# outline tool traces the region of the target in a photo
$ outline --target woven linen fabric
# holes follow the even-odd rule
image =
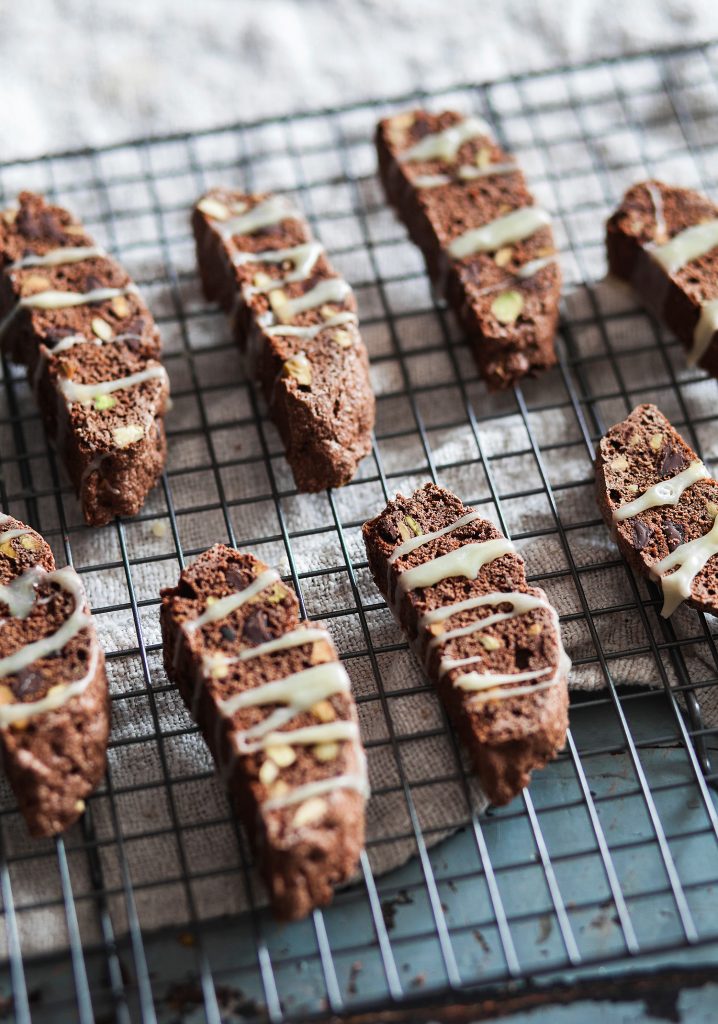
[[[48,450],[29,390],[19,371],[15,386],[30,461],[26,478],[15,461],[3,468],[7,493],[37,492],[33,525],[49,535],[60,564],[65,560],[53,473],[59,472],[73,563],[81,572],[107,659],[113,714],[107,781],[89,802],[88,817],[114,927],[120,935],[127,927],[120,841],[143,930],[188,922],[191,900],[200,919],[242,912],[248,904],[242,867],[245,846],[205,746],[162,667],[158,590],[175,583],[180,569],[170,510],[187,560],[217,541],[229,542],[223,499],[237,544],[299,581],[306,614],[325,617],[353,682],[364,740],[372,742],[368,769],[375,794],[368,805],[369,860],[374,873],[388,872],[416,853],[410,816],[389,736],[393,733],[416,814],[429,844],[437,842],[485,806],[477,783],[432,781],[456,773],[457,746],[444,728],[441,709],[366,570],[360,523],[382,509],[387,499],[376,470],[392,474],[389,494],[410,492],[431,478],[427,446],[438,481],[457,493],[515,536],[530,579],[537,576],[562,617],[564,643],[574,663],[570,686],[591,691],[607,684],[584,613],[618,604],[629,609],[592,617],[615,684],[662,686],[648,631],[661,642],[657,609],[647,608],[645,623],[636,610],[633,586],[646,599],[645,582],[632,580],[604,526],[570,527],[597,519],[590,454],[560,369],[525,384],[526,417],[512,393],[488,397],[449,313],[433,308],[420,257],[382,201],[369,138],[378,111],[366,109],[346,118],[350,177],[337,158],[335,180],[324,177],[312,184],[319,158],[297,161],[295,149],[327,144],[324,121],[269,126],[243,137],[243,164],[236,163],[235,136],[219,134],[197,142],[199,157],[234,154],[211,178],[212,183],[288,190],[305,186],[301,199],[337,265],[356,285],[378,402],[377,453],[363,462],[355,484],[330,494],[271,497],[294,489],[277,434],[262,409],[261,425],[224,317],[202,299],[188,226],[188,209],[207,181],[187,168],[186,150],[170,142],[151,150],[149,169],[131,148],[102,156],[104,172],[119,181],[103,199],[100,186],[57,196],[91,224],[99,240],[113,246],[140,283],[160,323],[175,400],[166,422],[170,433],[167,482],[154,489],[139,519],[98,529],[83,529],[77,504]],[[621,351],[655,339],[651,322],[644,316],[611,319],[608,339],[595,314],[636,309],[632,294],[615,282],[604,281],[603,221],[627,185],[654,170],[673,181],[695,185],[696,169],[688,152],[648,167],[640,154],[627,166],[625,133],[601,135],[602,158],[608,166],[621,155],[624,166],[608,183],[573,176],[592,140],[552,149],[547,142],[567,117],[561,106],[541,116],[541,140],[531,120],[512,120],[506,134],[554,219],[566,280],[564,300],[575,354],[595,357],[589,392],[615,395],[617,364],[627,393],[656,384],[655,399],[669,417],[681,420],[681,410],[653,351],[623,361]],[[24,953],[48,952],[68,944],[65,915],[53,842],[29,840],[5,780],[1,780],[2,833],[17,907],[26,909],[18,918]],[[74,826],[66,840],[83,942],[101,941],[82,825]],[[715,410],[715,381],[699,380],[682,392],[694,418]],[[697,644],[683,654],[691,680],[709,679],[712,670]],[[614,396],[593,405],[607,427],[630,411]],[[683,607],[671,620],[678,636],[695,636],[697,616]],[[707,724],[718,724],[718,700],[706,693],[701,700]],[[147,174],[153,175],[162,216],[146,208]],[[469,402],[480,421],[442,427]],[[708,430],[701,438],[706,460],[716,459],[718,441]],[[17,436],[0,426],[0,452],[13,450]],[[415,273],[415,277],[379,287],[376,276]],[[324,219],[327,212],[349,206],[364,213]],[[277,512],[278,505],[292,542],[290,562]],[[588,198],[596,204],[588,216],[571,212]],[[470,99],[458,93],[444,102],[469,109]],[[671,119],[667,98],[657,97],[657,113]],[[262,885],[252,876],[253,900],[264,902]],[[685,374],[681,353],[674,347],[675,374]],[[25,519],[28,507],[20,500],[9,510]],[[677,681],[669,659],[662,664],[669,683]],[[667,151],[676,140],[669,124],[663,142]],[[380,682],[366,653],[370,638]],[[392,694],[426,684],[410,697]],[[407,382],[417,390],[413,403],[406,395]],[[101,213],[108,198],[116,217]],[[660,129],[652,145],[661,153]]]

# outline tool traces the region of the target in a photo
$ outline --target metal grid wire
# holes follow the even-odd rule
[[[573,536],[603,530],[597,511],[577,520],[564,514],[564,495],[592,487],[591,462],[597,437],[641,400],[657,400],[699,452],[716,417],[692,401],[703,374],[685,369],[678,345],[651,322],[649,340],[616,347],[615,326],[650,323],[631,298],[622,309],[608,309],[594,280],[601,275],[603,220],[627,183],[685,157],[696,185],[714,193],[718,136],[706,136],[718,93],[718,48],[705,45],[452,89],[439,97],[410,97],[14,163],[0,166],[3,199],[24,187],[39,189],[76,211],[133,271],[159,316],[176,406],[193,408],[191,425],[168,425],[170,466],[143,514],[102,530],[103,546],[93,547],[52,452],[46,446],[23,374],[5,364],[0,409],[0,503],[44,532],[61,561],[72,562],[88,584],[98,577],[119,579],[119,598],[94,608],[98,621],[129,621],[134,641],[109,653],[114,716],[143,716],[146,731],[112,740],[108,778],[77,828],[53,842],[19,845],[17,813],[6,809],[0,818],[0,874],[7,956],[5,987],[17,1020],[157,1020],[191,1009],[192,1020],[293,1019],[396,1005],[493,984],[709,944],[718,939],[712,888],[718,880],[718,823],[710,751],[716,730],[702,722],[700,705],[718,680],[718,654],[709,619],[695,614],[687,636],[657,618],[658,594],[634,578],[618,555],[587,563],[576,556]],[[603,689],[573,698],[567,749],[511,807],[455,821],[462,834],[437,847],[420,814],[423,787],[403,769],[402,736],[394,726],[393,703],[426,689],[424,682],[389,689],[384,667],[406,644],[378,642],[373,619],[384,612],[352,540],[361,522],[344,518],[341,492],[327,493],[328,520],[316,529],[296,529],[288,511],[295,496],[276,437],[252,385],[242,378],[223,317],[199,299],[187,220],[188,202],[216,180],[293,193],[338,262],[356,258],[366,270],[352,273],[375,373],[391,366],[394,385],[380,390],[374,453],[351,488],[372,486],[377,510],[405,480],[451,481],[454,470],[476,468],[489,490],[460,496],[485,508],[517,542],[543,539],[562,552],[564,568],[528,576],[532,583],[572,580],[578,603],[561,624],[583,629],[586,642],[574,667],[598,672]],[[243,883],[251,909],[230,921],[205,920],[198,887],[204,868],[192,859],[191,830],[233,823],[226,801],[214,820],[186,821],[179,796],[184,782],[210,785],[213,773],[205,757],[178,774],[172,744],[196,731],[166,714],[171,689],[158,668],[157,593],[144,590],[142,570],[161,564],[169,582],[196,552],[189,526],[198,521],[215,523],[216,538],[253,550],[281,547],[300,600],[318,577],[343,578],[351,601],[323,618],[356,617],[364,644],[344,655],[351,673],[363,664],[376,685],[358,701],[379,703],[387,730],[367,745],[384,748],[393,772],[372,782],[375,795],[400,794],[409,828],[370,841],[358,882],[307,922],[281,929],[260,906],[244,837],[236,828],[236,859],[225,868],[228,886]],[[580,313],[566,300],[556,372],[489,399],[445,309],[432,300],[419,260],[406,268],[406,233],[384,208],[373,170],[370,132],[379,115],[425,100],[480,111],[528,169],[531,184],[556,216],[567,284],[587,300]],[[138,884],[128,850],[167,832],[177,859]],[[420,314],[439,328],[420,353],[435,353],[446,370],[441,381],[415,379],[412,325]],[[142,925],[147,889],[180,903],[182,926],[156,935]],[[400,877],[373,873],[372,844],[407,840],[416,855]],[[26,936],[58,906],[64,911],[64,948],[36,955]],[[316,531],[335,536],[337,563],[304,570],[296,548]],[[153,787],[167,805],[167,824],[133,820],[128,799]],[[437,438],[454,429],[466,431],[475,445],[470,456],[445,465],[436,455]],[[117,783],[119,758],[142,758],[150,745],[158,762],[158,778]],[[54,875],[56,888],[30,906],[16,895],[22,874],[40,869]],[[485,426],[519,423],[526,442],[498,453],[485,450]],[[568,199],[553,157],[563,147],[573,152],[582,200]],[[514,509],[537,496],[545,500],[546,518],[538,529],[516,531]],[[606,641],[616,615],[635,621],[635,647],[618,651]],[[536,427],[538,415],[562,413],[575,427],[566,438],[546,439]],[[501,469],[507,459],[532,465],[525,489],[505,491]],[[637,658],[649,661],[654,689],[620,687]],[[623,598],[597,602],[587,579],[620,578]],[[246,534],[243,513],[262,504],[271,510],[266,533]],[[417,281],[425,288],[425,308],[402,309],[398,296]],[[570,451],[584,461],[580,479],[562,479],[556,468]],[[627,364],[648,355],[653,378],[628,384]],[[265,481],[253,494],[236,496],[229,472]],[[258,446],[228,454],[219,437],[244,437],[251,430]],[[137,546],[136,531],[158,524],[158,554]],[[468,774],[454,742],[454,766],[445,776],[468,792]],[[608,156],[604,141],[625,135],[625,163]],[[401,405],[408,425],[389,429],[386,410]],[[706,670],[689,679],[687,655],[698,654]],[[616,815],[642,821],[633,831],[617,832]],[[136,672],[124,687],[112,667],[130,664]],[[580,843],[561,843],[577,820],[583,821]],[[658,132],[675,144],[656,153],[651,137]],[[210,376],[207,359],[219,357],[225,375]],[[98,800],[106,810],[110,828],[97,829]],[[194,498],[188,505],[178,486],[189,478]],[[398,464],[395,453],[409,450],[416,464]],[[621,782],[604,783],[620,759]],[[598,342],[590,352],[581,343],[587,333]],[[595,942],[595,915],[607,926]]]

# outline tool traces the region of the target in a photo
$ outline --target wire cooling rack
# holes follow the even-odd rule
[[[72,208],[135,274],[162,326],[175,406],[167,422],[171,461],[141,516],[90,532],[46,443],[23,374],[5,364],[0,402],[0,497],[3,507],[32,523],[83,576],[108,650],[114,721],[108,776],[77,828],[55,842],[29,843],[6,791],[0,813],[0,869],[5,949],[2,996],[17,1021],[293,1020],[465,998],[483,990],[615,964],[624,968],[660,954],[714,957],[718,930],[718,822],[711,755],[718,718],[710,694],[718,679],[714,623],[692,612],[676,626],[658,620],[658,594],[633,577],[611,545],[592,502],[591,454],[599,434],[641,400],[656,400],[704,457],[717,456],[715,383],[685,368],[679,347],[620,290],[603,282],[603,221],[629,183],[652,174],[716,192],[718,48],[708,44],[397,99],[4,164],[0,176],[4,200],[22,188],[38,189]],[[280,928],[262,907],[245,843],[218,788],[202,744],[162,673],[157,627],[158,582],[172,582],[184,561],[205,546],[205,533],[280,560],[310,613],[313,585],[341,580],[329,624],[353,617],[362,642],[344,655],[353,678],[364,669],[374,688],[359,697],[360,711],[377,708],[386,729],[367,743],[392,769],[372,782],[376,799],[392,794],[403,808],[394,833],[371,837],[358,881],[306,922]],[[371,514],[395,493],[430,478],[457,488],[465,501],[477,501],[519,544],[557,553],[551,567],[528,577],[547,589],[568,587],[575,599],[560,606],[578,681],[597,690],[573,694],[568,748],[511,806],[479,816],[468,809],[440,833],[425,824],[421,809],[430,786],[447,779],[468,794],[468,772],[452,740],[453,762],[418,780],[404,766],[405,737],[394,723],[398,703],[428,690],[416,674],[399,686],[387,667],[407,652],[401,637],[374,628],[386,611],[370,584],[356,535],[362,519],[344,513],[353,488],[371,490]],[[375,447],[354,485],[324,497],[327,520],[307,527],[293,517],[295,494],[262,403],[242,374],[224,318],[199,297],[187,211],[200,190],[215,182],[292,192],[356,288],[379,396]],[[481,112],[523,164],[540,201],[553,211],[566,282],[558,369],[505,395],[488,397],[446,310],[432,298],[420,260],[383,202],[375,177],[371,135],[377,117],[415,102]],[[209,872],[194,854],[193,837],[221,827],[234,836],[234,856]],[[410,861],[385,876],[372,869],[377,847],[408,842]],[[335,564],[306,565],[302,545],[320,534],[335,540]],[[227,904],[206,908],[201,891],[207,875],[226,880]],[[220,917],[242,886],[248,911]],[[137,849],[154,865],[148,876],[137,877]],[[194,819],[182,799],[186,783],[195,786]],[[448,735],[441,717],[418,738]],[[521,512],[541,508],[527,523]]]

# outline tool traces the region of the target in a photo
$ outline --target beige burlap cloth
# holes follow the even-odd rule
[[[124,859],[143,929],[187,924],[191,899],[200,918],[242,912],[248,905],[238,833],[204,744],[162,670],[157,592],[179,575],[178,543],[188,557],[233,533],[235,541],[297,579],[308,615],[324,617],[346,662],[358,699],[374,794],[368,806],[369,859],[374,873],[386,872],[416,853],[403,778],[427,842],[434,842],[471,817],[467,793],[457,776],[457,754],[436,700],[404,642],[368,575],[359,527],[398,490],[409,491],[432,477],[500,522],[467,409],[472,408],[506,527],[526,560],[528,574],[543,586],[563,617],[564,644],[575,663],[571,686],[589,690],[606,685],[584,614],[626,604],[630,609],[594,615],[595,630],[616,684],[662,685],[647,631],[662,640],[656,610],[649,606],[644,620],[635,606],[630,578],[596,512],[589,452],[566,376],[558,369],[523,387],[526,415],[514,394],[488,396],[451,319],[433,309],[420,258],[383,202],[372,170],[371,131],[376,110],[347,113],[330,132],[323,117],[244,133],[213,133],[195,144],[170,143],[104,153],[98,163],[108,188],[98,185],[89,160],[61,164],[58,197],[88,221],[98,237],[114,245],[141,283],[162,327],[175,401],[170,415],[167,487],[156,487],[138,520],[97,530],[81,528],[77,505],[64,483],[61,495],[73,562],[82,573],[108,659],[113,715],[108,781],[91,800],[91,833],[76,825],[65,838],[83,942],[100,940],[86,835],[92,838],[115,931],[128,927],[121,866]],[[187,207],[208,182],[286,189],[308,186],[298,197],[358,294],[378,404],[376,456],[366,459],[354,484],[330,495],[295,495],[276,433],[263,414],[260,424],[225,320],[201,298],[187,222]],[[657,85],[652,112],[666,123],[652,136],[653,166],[643,163],[634,124],[609,136],[602,130],[618,117],[614,95],[593,105],[587,134],[568,125],[562,106],[532,119],[521,114],[523,97],[501,86],[491,94],[510,141],[532,177],[538,199],[554,212],[566,279],[565,318],[571,329],[569,356],[582,358],[583,385],[573,364],[567,367],[574,388],[598,399],[582,408],[589,432],[618,421],[639,401],[654,400],[678,423],[684,418],[668,367],[672,364],[686,409],[697,420],[715,415],[716,384],[686,370],[677,347],[658,347],[652,325],[621,286],[603,281],[602,221],[626,185],[650,172],[695,185],[697,170],[687,150],[662,161],[661,150],[677,152],[669,102]],[[58,949],[68,942],[55,845],[29,840],[4,779],[0,784],[2,835],[25,954]],[[34,507],[13,499],[10,509],[49,535],[60,562],[65,559],[51,465],[29,391],[20,374],[14,387],[22,425],[6,424],[9,391],[2,392],[0,448],[6,494],[38,494]],[[715,672],[705,642],[685,648],[686,669],[696,682]],[[48,187],[44,165],[8,171],[4,188]],[[678,636],[697,636],[701,626],[696,614],[682,609],[672,619]],[[699,431],[705,460],[716,457],[717,433],[706,423]],[[718,722],[718,704],[710,690],[701,696],[707,722]],[[31,454],[25,480],[12,456],[21,442]],[[605,84],[586,72],[585,94],[603,95]],[[461,93],[445,101],[470,110],[472,95]],[[261,885],[250,875],[254,900],[264,902]],[[342,162],[333,145],[340,134],[347,143]],[[482,808],[481,795],[472,781],[474,810]],[[572,144],[551,145],[551,138],[568,134]],[[197,165],[221,164],[202,178]],[[661,670],[676,681],[667,656]],[[237,167],[240,150],[253,161]]]

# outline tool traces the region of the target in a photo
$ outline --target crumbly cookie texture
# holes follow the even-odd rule
[[[380,121],[375,134],[380,176],[386,195],[423,254],[434,286],[447,300],[468,335],[481,377],[490,390],[506,389],[525,376],[533,376],[556,363],[555,344],[561,277],[548,214],[536,206],[519,166],[491,137],[489,129],[482,121],[450,110],[437,114],[415,109]]]
[[[86,800],[99,783],[104,773],[110,714],[103,652],[98,643],[80,581],[72,569],[56,570],[52,553],[40,534],[10,516],[0,515],[0,738],[5,771],[31,835],[49,836],[62,832],[82,815]]]
[[[257,557],[217,544],[182,571],[177,587],[162,591],[161,617],[165,667],[201,729],[252,842],[276,915],[284,919],[304,918],[313,908],[329,903],[335,887],[353,877],[364,842],[364,809],[367,793],[365,755],[359,739],[357,715],[347,675],[322,624],[300,620],[296,594]]]
[[[160,335],[146,304],[122,267],[105,253],[66,209],[46,203],[42,196],[27,192],[20,194],[17,205],[0,213],[0,344],[11,360],[26,366],[48,434],[61,455],[81,503],[83,515],[88,525],[102,525],[117,515],[132,515],[138,512],[162,471],[167,453],[163,421],[169,394],[167,375],[160,361]]]
[[[645,404],[635,408],[626,419],[612,427],[601,440],[596,457],[596,492],[599,508],[621,551],[635,571],[656,581],[664,594],[664,614],[670,614],[684,599],[691,607],[718,615],[718,483],[712,478],[695,453],[655,405]]]
[[[718,377],[718,210],[718,206],[699,192],[651,180],[634,185],[626,192],[620,205],[607,222],[606,239],[608,262],[611,273],[632,285],[645,305],[676,334],[684,346],[689,364],[699,366]]]
[[[523,561],[500,531],[449,491],[429,483],[409,497],[398,495],[381,513],[362,527],[369,563],[375,581],[424,666],[475,764],[483,789],[494,804],[506,804],[528,783],[533,770],[544,766],[564,747],[567,725],[567,681],[570,664],[563,650],[557,616],[542,590],[527,586]]]
[[[355,298],[348,284],[338,275],[298,209],[283,196],[213,189],[199,200],[192,215],[199,268],[207,298],[218,302],[231,317],[236,338],[247,359],[249,372],[260,383],[272,418],[279,431],[299,491],[312,492],[348,483],[355,476],[359,462],[370,452],[375,410],[366,349],[359,334]]]

